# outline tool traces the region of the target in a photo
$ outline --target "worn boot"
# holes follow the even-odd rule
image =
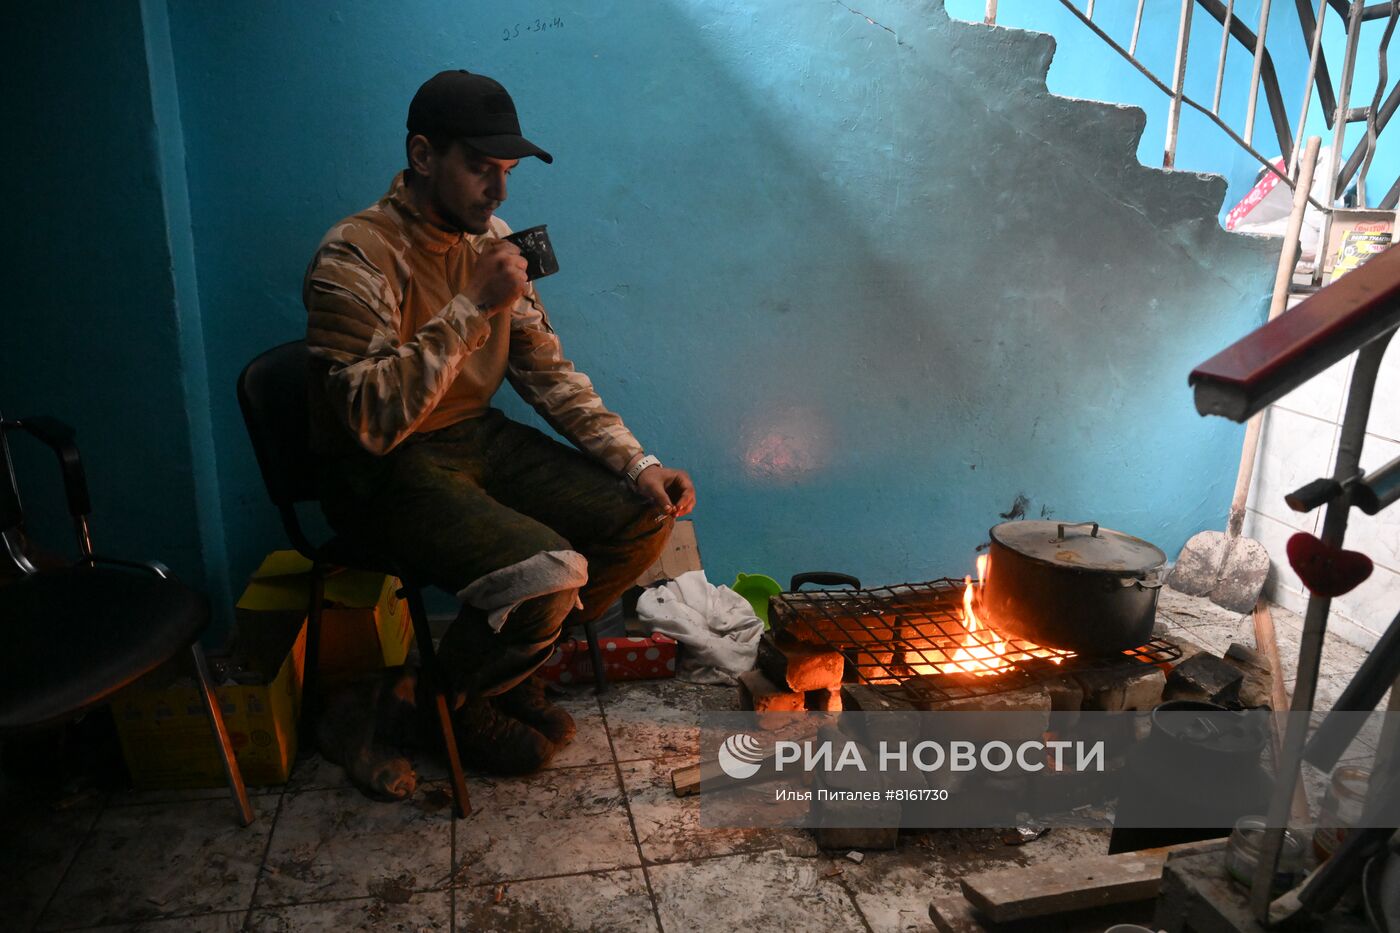
[[[555,752],[554,744],[536,729],[498,709],[491,701],[484,698],[468,698],[452,715],[458,750],[464,763],[498,775],[519,775],[534,772],[544,765]]]
[[[397,800],[413,795],[417,785],[417,777],[411,762],[404,752],[418,716],[416,698],[417,674],[402,667],[384,670],[343,687],[330,698],[316,726],[319,750],[326,760],[342,766],[353,784],[372,799]]]
[[[537,730],[558,747],[566,745],[576,735],[576,725],[571,715],[565,709],[547,700],[545,681],[532,675],[516,687],[493,699],[498,709]]]

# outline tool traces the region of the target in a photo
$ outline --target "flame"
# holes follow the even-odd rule
[[[974,580],[969,574],[964,580],[962,620],[967,631],[958,648],[951,653],[935,650],[927,653],[945,656],[945,661],[910,665],[916,674],[969,674],[981,677],[1002,674],[1012,669],[1014,661],[1035,657],[1046,658],[1057,665],[1063,661],[1063,654],[1023,641],[1018,641],[1015,645],[1009,644],[991,627],[978,618],[974,606]],[[989,576],[989,555],[979,555],[976,561],[978,579],[984,585]]]

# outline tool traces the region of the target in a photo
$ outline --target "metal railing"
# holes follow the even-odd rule
[[[1296,186],[1303,135],[1314,95],[1333,138],[1326,172],[1333,182],[1324,203],[1310,197],[1310,202],[1330,217],[1331,208],[1355,180],[1359,202],[1364,205],[1367,180],[1380,134],[1400,106],[1400,79],[1384,94],[1389,78],[1385,59],[1390,39],[1400,19],[1400,0],[1366,3],[1362,0],[1314,0],[1294,0],[1299,26],[1310,52],[1306,75],[1285,75],[1282,83],[1267,45],[1272,0],[1263,0],[1253,28],[1235,13],[1235,0],[1162,0],[1163,4],[1179,5],[1172,71],[1168,77],[1157,76],[1137,55],[1147,0],[1137,0],[1132,29],[1125,46],[1094,20],[1095,0],[1059,0],[1060,4],[1170,98],[1162,166],[1170,168],[1175,164],[1182,110],[1187,106],[1205,116],[1263,167],[1291,187]],[[1192,19],[1197,6],[1220,24],[1212,99],[1208,107],[1185,92]],[[1383,18],[1387,20],[1379,51],[1379,76],[1375,93],[1366,107],[1351,108],[1350,101],[1362,24]],[[1252,58],[1243,128],[1238,131],[1221,109],[1229,53],[1232,46],[1242,46]],[[1335,92],[1321,41],[1328,7],[1343,19],[1347,41],[1339,86]],[[1282,160],[1282,167],[1259,151],[1254,142],[1256,115],[1261,90]],[[1341,156],[1347,124],[1365,121],[1367,131],[1343,163]],[[1285,81],[1299,89],[1295,133],[1282,88]],[[1400,200],[1400,178],[1396,179],[1379,203],[1382,208],[1393,209]],[[998,0],[986,0],[985,23],[996,24]]]

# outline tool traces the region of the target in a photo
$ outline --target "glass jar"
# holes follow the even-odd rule
[[[1266,826],[1266,819],[1262,816],[1250,815],[1237,819],[1226,846],[1226,869],[1232,879],[1247,888],[1252,885]],[[1302,879],[1306,871],[1306,849],[1304,839],[1293,830],[1285,830],[1282,847],[1270,889],[1276,894],[1289,890]]]
[[[1329,786],[1322,802],[1312,843],[1314,852],[1319,861],[1324,861],[1332,855],[1346,838],[1348,828],[1356,826],[1360,822],[1368,790],[1371,771],[1364,767],[1342,766],[1333,772]]]

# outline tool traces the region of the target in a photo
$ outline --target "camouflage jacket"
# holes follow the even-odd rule
[[[587,376],[577,371],[566,357],[533,286],[511,311],[488,320],[460,294],[475,266],[483,240],[511,232],[504,222],[493,216],[490,233],[479,236],[446,232],[426,222],[409,202],[401,173],[382,200],[330,228],[306,270],[302,297],[308,312],[307,339],[312,357],[312,442],[324,454],[334,454],[349,436],[373,454],[384,455],[415,432],[431,431],[483,414],[504,379],[563,436],[619,473],[642,449],[617,415],[606,409]]]

